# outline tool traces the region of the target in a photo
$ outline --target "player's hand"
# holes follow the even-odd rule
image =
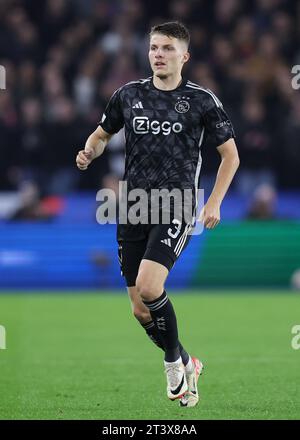
[[[198,221],[199,221],[205,225],[203,226],[208,229],[212,229],[216,227],[220,221],[220,204],[209,199],[202,209],[199,216]]]
[[[80,150],[77,155],[76,160],[77,167],[81,170],[86,170],[93,159],[93,155],[92,152],[88,152],[84,150]]]

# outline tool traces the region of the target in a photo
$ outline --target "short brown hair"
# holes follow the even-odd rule
[[[173,21],[175,22],[168,22],[158,25],[152,27],[150,33],[150,38],[153,34],[157,33],[165,35],[169,37],[173,37],[186,42],[187,46],[189,46],[190,40],[190,35],[188,30],[185,25],[177,21]]]

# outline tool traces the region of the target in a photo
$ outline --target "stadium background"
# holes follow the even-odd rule
[[[256,0],[252,2],[235,0],[174,0],[170,1],[114,0],[3,0],[0,4],[0,64],[6,68],[6,89],[0,92],[0,322],[8,331],[15,326],[19,342],[23,330],[27,336],[15,360],[23,359],[28,368],[33,351],[29,339],[40,331],[45,310],[41,303],[36,304],[29,293],[43,293],[50,314],[52,305],[67,292],[85,292],[81,304],[83,315],[90,300],[89,289],[109,299],[96,304],[110,316],[111,293],[126,292],[118,267],[114,225],[100,226],[96,221],[96,192],[103,187],[116,189],[123,172],[123,133],[115,136],[100,159],[94,162],[87,172],[79,172],[75,166],[75,156],[99,121],[107,101],[115,89],[129,81],[151,75],[147,59],[148,33],[151,25],[171,19],[182,20],[191,31],[191,59],[184,72],[191,80],[213,90],[222,101],[235,127],[241,165],[222,207],[222,223],[214,230],[193,238],[169,277],[166,287],[185,294],[191,290],[203,299],[214,287],[248,297],[249,309],[256,313],[259,302],[251,309],[250,300],[256,292],[265,298],[266,291],[270,296],[264,303],[261,319],[269,317],[278,331],[275,320],[286,315],[285,342],[289,348],[290,327],[298,321],[296,294],[289,291],[293,275],[300,267],[300,90],[292,87],[292,66],[300,64],[300,2],[290,0]],[[203,152],[201,187],[209,195],[219,161],[217,152],[206,148]],[[11,409],[3,412],[8,417],[34,417],[35,412],[15,412],[15,402],[12,397]],[[268,315],[273,291],[279,294],[273,305],[281,298],[277,316]],[[225,308],[228,320],[237,306],[238,298],[229,296]],[[99,330],[99,317],[91,305],[88,311],[93,331]],[[215,302],[212,309],[207,307],[214,319],[224,319]],[[68,308],[82,318],[75,304],[66,306],[66,323],[71,319]],[[62,413],[48,410],[41,417],[63,418]],[[54,311],[60,316],[59,301]],[[300,279],[294,276],[294,284],[300,284]],[[258,323],[254,320],[250,325],[253,329]],[[176,300],[183,302],[184,294]],[[49,317],[48,325],[54,326]]]

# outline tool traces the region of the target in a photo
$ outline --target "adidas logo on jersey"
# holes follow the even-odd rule
[[[141,101],[139,101],[139,102],[132,106],[132,108],[141,108],[142,110],[143,106]]]
[[[171,246],[171,239],[169,238],[167,239],[161,240],[161,242],[169,246],[170,248]]]

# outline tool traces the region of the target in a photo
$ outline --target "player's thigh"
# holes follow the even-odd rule
[[[140,264],[146,249],[147,240],[143,240],[133,241],[123,241],[119,242],[118,250],[118,254],[121,271],[121,275],[125,277],[127,287],[134,287],[136,283],[136,280]]]
[[[158,224],[153,226],[150,232],[146,250],[143,259],[147,259],[156,262],[163,266],[164,266],[169,272],[189,242],[192,230],[192,225],[183,221],[182,222],[174,218],[170,224]]]

